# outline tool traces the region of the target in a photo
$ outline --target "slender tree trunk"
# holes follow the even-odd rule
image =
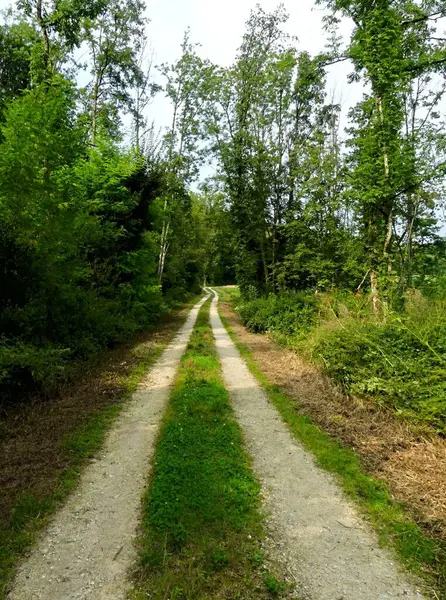
[[[408,204],[407,231],[406,263],[406,284],[408,288],[412,287],[413,279],[413,246],[414,224],[420,201],[420,194],[418,190],[415,200],[412,193],[409,195]]]
[[[376,270],[373,267],[370,271],[371,296],[374,315],[378,315],[380,312],[380,303],[379,292],[378,279]]]
[[[170,227],[170,222],[166,213],[168,206],[168,201],[167,196],[165,196],[164,205],[164,213],[160,245],[158,272],[159,281],[161,282],[164,271],[165,263],[169,245],[168,238]],[[169,166],[171,169],[171,163],[173,158],[174,146],[174,138],[176,129],[178,110],[178,103],[175,101],[171,129],[171,139],[169,151]]]
[[[45,77],[48,73],[49,64],[50,56],[50,44],[47,27],[44,17],[43,12],[42,0],[37,0],[36,11],[37,20],[41,29],[43,42],[43,61],[44,63]],[[49,185],[50,175],[50,169],[48,161],[48,158],[45,159],[44,174],[44,178],[46,185]],[[47,90],[48,82],[44,84]]]
[[[93,91],[92,113],[91,118],[92,125],[91,138],[91,142],[94,146],[96,142],[97,130],[98,102],[99,90],[98,81],[96,80]]]
[[[390,207],[389,205],[386,220],[386,228],[383,249],[383,261],[386,267],[387,273],[390,273],[392,269],[390,251],[389,253],[392,236],[393,214],[391,205]],[[383,145],[383,158],[385,178],[389,183],[390,175],[389,156],[386,142],[384,140]],[[381,127],[383,134],[384,132],[384,115],[382,97],[377,96],[377,103]]]
[[[139,155],[140,151],[140,101],[139,92],[137,95],[136,109],[135,126],[135,140],[136,150]]]
[[[385,238],[383,248],[383,257],[384,263],[387,268],[387,273],[389,274],[391,273],[392,265],[389,252],[392,237],[392,233],[393,219],[392,211],[389,211],[388,216],[387,214],[386,231]]]
[[[170,228],[170,222],[167,217],[166,213],[168,204],[166,196],[164,203],[164,216],[161,235],[160,246],[159,260],[158,269],[158,277],[161,282],[164,271],[165,263],[169,245],[168,239]]]
[[[46,71],[48,70],[50,53],[50,43],[48,34],[48,30],[44,19],[43,12],[42,0],[38,0],[36,8],[37,20],[41,29],[44,49],[43,58],[45,70]]]
[[[99,105],[99,100],[101,93],[101,87],[103,83],[106,69],[108,65],[104,65],[97,73],[93,89],[92,106],[92,112],[91,119],[92,123],[91,142],[93,145],[96,143],[98,118],[100,108]]]
[[[159,264],[158,273],[158,277],[161,284],[162,281],[162,277],[164,272],[165,262],[167,256],[169,245],[169,244],[166,237],[166,239],[161,248]]]
[[[265,252],[264,233],[265,232],[262,232],[260,246],[261,244],[261,254],[263,267],[264,271],[264,275],[266,288],[268,291],[269,285],[269,279],[268,270]]]
[[[277,251],[277,227],[279,219],[278,215],[279,209],[278,210],[279,202],[278,198],[276,198],[276,204],[274,207],[273,230],[272,241],[272,283],[273,291],[276,292],[277,290],[277,277],[276,273]]]

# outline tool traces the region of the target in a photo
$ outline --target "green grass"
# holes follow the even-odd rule
[[[91,414],[87,421],[66,437],[62,444],[62,450],[67,457],[68,466],[58,474],[56,486],[51,487],[48,492],[37,496],[31,493],[23,493],[14,507],[9,522],[0,524],[0,600],[5,600],[9,584],[13,577],[19,560],[35,541],[36,535],[47,523],[50,517],[61,505],[71,491],[76,488],[82,469],[86,462],[95,455],[102,446],[105,436],[115,421],[126,402],[132,395],[141,379],[158,358],[169,340],[149,348],[143,344],[135,349],[137,361],[120,388],[121,396],[117,404],[100,409]],[[177,327],[174,327],[169,339],[173,338]]]
[[[241,343],[230,327],[226,319],[222,316],[222,321],[251,371],[265,390],[293,434],[315,457],[320,466],[336,476],[347,495],[356,502],[376,530],[380,541],[384,545],[391,545],[396,551],[397,555],[409,570],[424,577],[430,588],[435,590],[438,599],[446,600],[446,545],[440,541],[426,536],[414,521],[409,518],[402,505],[393,499],[385,483],[370,476],[364,471],[359,458],[354,451],[342,446],[308,418],[300,414],[296,407],[295,400],[270,383],[262,373],[247,346]],[[231,299],[223,289],[222,299],[227,300]]]
[[[260,543],[262,536],[262,518],[260,513],[259,485],[252,473],[249,460],[244,451],[241,433],[233,414],[227,393],[222,382],[219,363],[209,322],[209,300],[201,310],[187,350],[183,358],[158,441],[149,488],[145,498],[140,548],[140,567],[136,574],[136,587],[132,598],[192,600],[217,599],[268,598],[280,595],[286,586],[264,569]]]

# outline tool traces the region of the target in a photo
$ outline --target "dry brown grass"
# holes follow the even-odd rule
[[[381,407],[372,401],[364,401],[344,394],[316,367],[292,351],[279,346],[268,336],[250,333],[245,328],[229,303],[222,302],[220,306],[222,313],[242,343],[248,347],[263,373],[269,381],[295,399],[299,410],[344,444],[357,452],[368,472],[375,477],[385,480],[395,498],[404,503],[414,519],[428,531],[446,541],[446,441],[427,426],[414,425],[397,418],[390,410]]]

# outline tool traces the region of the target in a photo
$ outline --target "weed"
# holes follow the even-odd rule
[[[273,597],[277,597],[281,595],[286,589],[286,583],[278,579],[268,571],[265,575],[264,580],[265,586],[268,591]]]
[[[237,309],[243,322],[251,331],[259,333],[271,332],[278,341],[298,350],[320,365],[330,377],[342,385],[345,390],[358,396],[374,397],[377,402],[393,409],[400,416],[433,425],[439,433],[446,433],[446,306],[444,302],[409,297],[406,303],[405,310],[399,313],[389,313],[385,321],[377,321],[365,307],[363,301],[347,295],[328,295],[315,297],[312,293],[300,292],[240,301]]]

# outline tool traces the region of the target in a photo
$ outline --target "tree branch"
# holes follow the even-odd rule
[[[441,11],[440,12],[434,13],[430,15],[424,15],[415,19],[403,21],[401,26],[406,26],[418,23],[427,21],[428,20],[436,20],[445,16],[445,15],[446,14]]]

